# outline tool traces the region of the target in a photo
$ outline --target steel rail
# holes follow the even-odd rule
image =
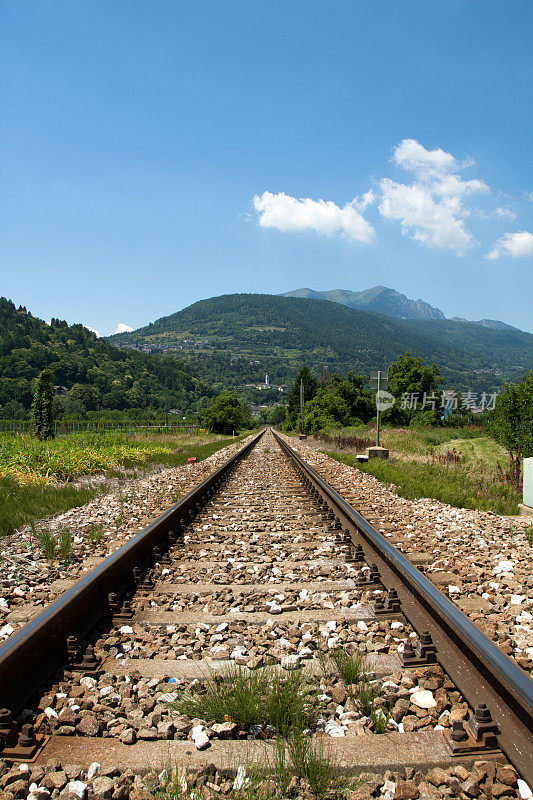
[[[375,563],[379,569],[381,582],[388,589],[394,587],[401,602],[401,611],[418,633],[429,629],[436,647],[438,660],[472,708],[485,702],[499,728],[497,740],[500,747],[529,784],[533,786],[533,681],[521,670],[383,536],[283,440],[276,432],[272,431],[283,451],[325,501],[344,526],[352,535],[352,542],[362,544],[366,563]],[[354,533],[359,536],[359,540],[353,540]]]
[[[68,636],[76,636],[80,641],[103,620],[110,617],[108,594],[123,592],[132,586],[132,568],[153,559],[153,546],[167,548],[169,544],[168,534],[188,515],[194,515],[200,506],[233,471],[239,461],[246,456],[264,434],[264,430],[243,447],[162,515],[84,577],[0,647],[0,706],[18,712],[28,704],[39,688],[60,667],[66,663]]]

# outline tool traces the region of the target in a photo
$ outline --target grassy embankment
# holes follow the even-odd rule
[[[509,515],[518,514],[518,504],[521,500],[521,493],[504,477],[508,466],[508,456],[504,448],[477,428],[443,428],[439,429],[383,429],[380,443],[391,450],[389,460],[373,459],[366,463],[356,462],[355,452],[331,452],[326,441],[320,444],[328,455],[375,477],[384,483],[393,485],[400,496],[410,499],[432,498],[457,507],[489,511]],[[371,438],[374,432],[366,426],[330,432],[328,437],[333,443],[335,435],[366,437]]]
[[[168,436],[81,433],[61,436],[43,443],[29,436],[0,434],[0,535],[8,535],[18,528],[34,520],[61,513],[71,508],[85,504],[99,493],[106,490],[112,477],[124,474],[124,470],[147,469],[151,465],[178,466],[186,463],[188,458],[195,456],[199,462],[221,448],[244,438],[247,434],[237,438],[208,434],[180,434]],[[98,487],[73,485],[73,480],[103,472],[108,480]]]

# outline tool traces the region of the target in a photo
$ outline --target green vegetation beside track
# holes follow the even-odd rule
[[[328,455],[336,460],[359,469],[364,472],[372,475],[385,484],[392,484],[399,495],[408,499],[432,498],[456,507],[495,512],[506,515],[518,515],[518,504],[521,499],[520,494],[511,486],[501,482],[497,476],[480,471],[476,472],[467,467],[445,466],[439,463],[424,463],[402,460],[392,457],[388,460],[372,459],[365,463],[358,463],[354,454],[344,454],[326,451]]]
[[[383,428],[379,442],[390,450],[389,460],[374,459],[361,463],[356,460],[356,454],[364,451],[365,442],[375,439],[375,428],[362,425],[323,432],[315,436],[316,440],[322,450],[334,459],[372,475],[385,484],[392,484],[400,496],[410,499],[432,498],[457,507],[489,511],[509,515],[518,515],[518,504],[521,500],[521,493],[508,473],[509,455],[505,448],[485,433],[482,427],[400,428]]]
[[[114,475],[124,475],[126,470],[145,469],[157,465],[173,467],[185,464],[190,457],[196,457],[199,462],[218,450],[246,437],[248,433],[235,438],[210,434],[182,434],[174,436],[130,436],[122,434],[89,434],[66,435],[42,442],[28,436],[0,435],[0,535],[8,535],[17,529],[35,520],[61,513],[69,509],[87,503],[99,493],[107,490]],[[97,487],[91,484],[83,485],[83,477],[103,473],[106,480]]]

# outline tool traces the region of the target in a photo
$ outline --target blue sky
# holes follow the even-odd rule
[[[449,316],[497,318],[532,331],[533,215],[533,101],[533,4],[528,0],[268,0],[75,0],[6,0],[1,7],[1,293],[46,319],[56,315],[111,334],[119,322],[136,327],[206,297],[233,292],[277,293],[300,287],[362,289],[381,283],[440,307]]]

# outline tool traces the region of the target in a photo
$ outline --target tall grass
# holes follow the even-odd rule
[[[389,460],[373,459],[361,464],[357,462],[354,455],[346,455],[329,452],[328,455],[342,463],[353,466],[387,484],[393,484],[398,494],[408,499],[432,498],[456,507],[494,512],[505,515],[517,515],[520,493],[512,486],[499,480],[496,475],[483,473],[481,470],[477,473],[469,467],[401,461],[391,458]]]
[[[429,448],[436,447],[457,439],[473,439],[484,436],[485,433],[481,427],[473,426],[465,427],[417,428],[391,428],[385,427],[381,429],[380,443],[391,450],[406,453],[425,455]],[[367,424],[348,428],[329,430],[320,435],[315,433],[314,437],[322,436],[322,440],[325,444],[329,443],[333,444],[337,438],[341,443],[341,447],[351,446],[348,442],[351,436],[360,440],[359,452],[363,452],[365,447],[370,445],[366,443],[375,444],[375,430]]]
[[[215,440],[207,434],[205,443],[199,444],[200,436],[168,437],[170,441],[137,441],[122,434],[105,434],[79,433],[42,442],[28,436],[0,435],[0,536],[9,534],[33,521],[61,513],[71,508],[84,505],[107,487],[76,488],[68,483],[85,474],[103,471],[109,476],[115,473],[121,475],[124,468],[132,469],[135,465],[162,464],[169,467],[184,465],[192,455],[201,461],[227,445],[243,438],[219,437]]]
[[[76,488],[72,486],[54,486],[34,484],[21,485],[12,478],[5,477],[0,479],[0,536],[6,536],[35,520],[49,516],[62,513],[71,508],[83,505],[88,502],[96,496],[97,490],[93,488]]]
[[[227,437],[213,441],[213,437],[206,436],[207,442],[198,445],[198,436],[194,436],[195,445],[187,445],[187,436],[169,437],[164,439],[136,438],[118,433],[77,433],[41,442],[31,436],[0,434],[0,477],[12,477],[20,483],[43,483],[51,485],[58,482],[68,482],[81,476],[103,471],[111,471],[153,463],[176,466],[186,463],[189,456],[194,454],[199,461],[235,440]]]

